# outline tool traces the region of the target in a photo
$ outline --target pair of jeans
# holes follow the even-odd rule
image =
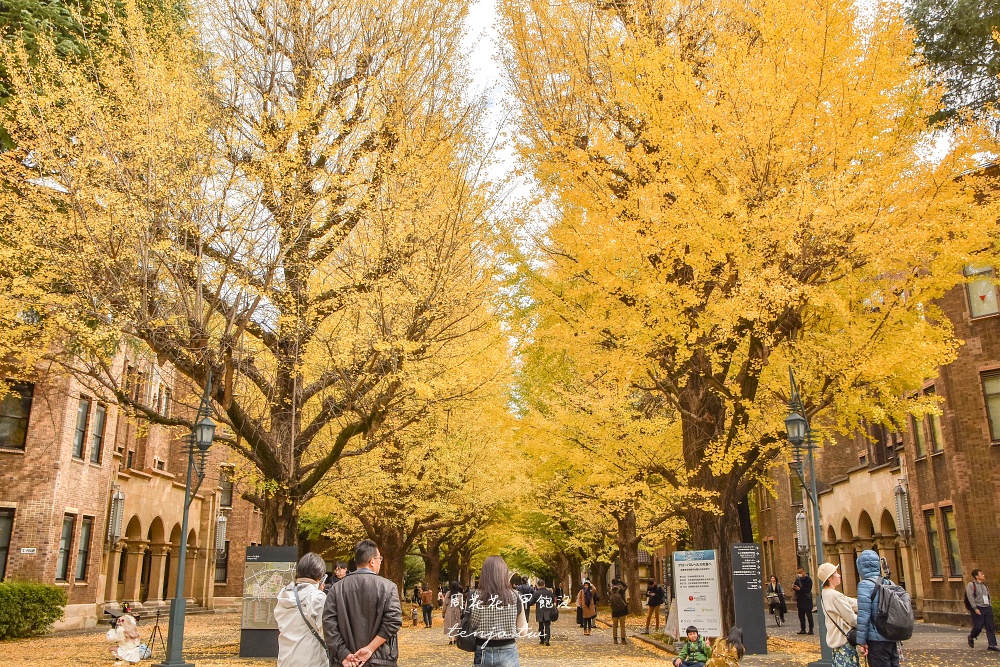
[[[897,642],[891,641],[869,641],[867,645],[868,651],[867,659],[869,667],[899,667],[899,658]]]
[[[619,636],[618,632],[620,627],[621,637],[622,641],[626,639],[626,627],[625,623],[626,617],[622,616],[623,617],[612,617],[613,636],[616,641]]]
[[[493,646],[487,643],[486,645],[477,645],[475,653],[474,662],[474,667],[520,667],[518,652],[516,643],[498,646]]]
[[[977,608],[980,614],[971,613],[973,624],[973,629],[969,636],[973,641],[977,638],[983,629],[985,629],[988,642],[988,646],[997,647],[996,633],[994,615],[992,607],[984,607],[982,606]]]
[[[551,635],[551,621],[543,621],[539,620],[538,623],[538,627],[540,642],[549,642]]]
[[[696,661],[681,661],[681,667],[704,667],[705,663]]]
[[[582,628],[586,631],[592,630],[595,626],[595,617],[589,618],[584,618]]]
[[[425,626],[430,627],[432,626],[433,605],[422,605],[423,619]]]

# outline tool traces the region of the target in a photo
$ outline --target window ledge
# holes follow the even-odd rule
[[[974,322],[988,319],[1000,317],[1000,312],[995,313],[991,313],[978,316],[972,316],[970,312],[970,321]]]
[[[924,454],[919,456],[915,457],[915,462],[923,461],[927,459],[928,458],[927,454]]]
[[[929,455],[932,457],[934,457],[939,456],[944,454],[944,450],[938,450],[940,451],[933,452]]]
[[[71,457],[71,461],[74,462],[82,464],[86,462],[84,460],[82,457],[78,457],[74,455],[72,456]]]
[[[942,582],[942,584],[945,580],[946,579],[942,576],[931,576],[930,579],[931,582]]]
[[[90,466],[99,470],[103,469],[103,463],[101,462],[96,462],[90,461],[89,464]]]
[[[25,450],[16,448],[6,447],[0,447],[0,454],[4,454],[25,455]],[[993,444],[1000,444],[1000,442],[997,442]]]

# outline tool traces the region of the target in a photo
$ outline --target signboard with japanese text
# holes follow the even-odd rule
[[[734,592],[735,622],[744,632],[743,641],[747,654],[767,654],[767,642],[765,618],[764,591],[760,545],[753,543],[738,543],[730,546]]]
[[[677,605],[678,623],[681,633],[689,626],[695,626],[703,637],[719,637],[723,632],[719,587],[718,558],[715,550],[702,550],[700,551],[679,551],[673,553],[672,561]]]

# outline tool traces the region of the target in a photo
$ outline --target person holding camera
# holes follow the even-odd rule
[[[327,576],[325,562],[319,554],[310,551],[298,561],[296,568],[296,579],[278,593],[273,613],[279,631],[277,667],[328,667],[330,663],[325,640],[322,635],[323,629],[322,616],[327,597],[323,590]]]
[[[139,642],[140,636],[135,619],[131,614],[124,614],[116,618],[113,625],[106,635],[106,640],[117,645],[109,650],[111,654],[116,660],[115,667],[122,667],[126,664],[136,664],[143,658],[144,649]]]

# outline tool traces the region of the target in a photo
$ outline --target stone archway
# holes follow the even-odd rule
[[[144,555],[149,544],[148,540],[149,530],[143,531],[141,522],[138,516],[133,515],[126,526],[119,578],[121,586],[115,599],[135,603],[141,603],[144,569]]]
[[[878,551],[878,545],[874,542],[875,532],[873,521],[866,510],[862,510],[859,516],[857,527],[857,534],[856,536],[859,541],[862,550],[871,549]]]
[[[169,576],[167,563],[170,545],[166,542],[164,525],[161,517],[157,516],[152,520],[147,536],[149,545],[144,556],[144,587],[145,595],[143,602],[155,606],[163,606],[164,592]]]
[[[844,517],[841,522],[840,533],[840,539],[838,543],[838,550],[841,568],[843,593],[851,596],[855,595],[858,578],[856,563],[857,556],[854,531],[847,517]]]

